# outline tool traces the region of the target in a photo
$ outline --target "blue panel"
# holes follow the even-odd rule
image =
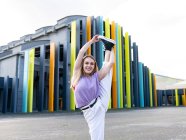
[[[104,54],[103,43],[100,41],[96,43],[96,61],[99,69],[101,69],[104,59]],[[103,35],[103,17],[100,16],[96,18],[96,24],[95,22],[96,26],[96,34]]]
[[[69,74],[68,74],[70,70],[69,66],[70,54],[70,49],[69,51],[70,45],[69,47],[70,43],[70,32],[67,31],[67,38],[68,36],[67,40],[68,40],[66,44],[65,44],[63,48],[64,48],[63,51],[63,90],[64,88],[63,92],[64,90],[62,97],[64,102],[63,105],[63,109],[69,111],[70,109],[70,91]]]
[[[147,88],[147,106],[150,107],[150,91],[149,78],[149,70],[146,66],[146,80],[147,84],[146,82]]]
[[[8,98],[8,89],[9,77],[8,76],[4,78],[4,82],[3,95],[3,101],[2,108],[2,112],[5,113],[7,112],[7,108]]]
[[[4,87],[4,77],[0,77],[0,89],[3,89]]]
[[[140,107],[144,107],[144,85],[143,72],[143,67],[142,63],[139,62],[138,64],[139,72],[139,93],[140,103]]]
[[[60,48],[60,44],[58,44],[60,43],[56,44],[55,57],[55,71],[54,75],[55,73],[54,78],[54,109],[55,111],[59,110],[59,62]]]
[[[95,21],[93,15],[91,18],[91,37],[93,37],[96,33],[96,26]],[[91,46],[91,53],[94,57],[95,59],[96,57],[96,49],[95,44],[94,42]]]
[[[12,96],[11,100],[12,98],[11,103],[11,112],[16,113],[17,111],[17,101],[18,87],[18,81],[17,77],[15,77],[13,78],[12,87]]]
[[[165,100],[164,104],[167,106],[168,103],[167,98],[166,90],[163,91],[164,102]]]
[[[134,83],[133,81],[134,85],[134,101],[135,107],[139,107],[139,95],[138,97],[139,93],[139,86],[138,88],[139,82],[139,75],[138,70],[139,72],[138,67],[138,49],[135,42],[134,44],[133,42],[133,64],[134,78]],[[142,64],[141,67],[142,69]]]
[[[44,65],[45,61],[45,47],[47,46],[41,45],[40,50],[40,58],[39,73],[39,98],[38,109],[39,111],[43,111],[44,103],[44,91],[45,79],[44,74],[45,76],[45,63]]]
[[[27,102],[28,94],[28,68],[29,54],[29,50],[26,50],[25,53],[24,62],[24,66],[23,81],[23,101],[22,108],[22,112],[27,112],[27,104],[28,100]]]

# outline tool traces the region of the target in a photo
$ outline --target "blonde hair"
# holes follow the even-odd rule
[[[84,60],[89,57],[90,58],[94,60],[95,64],[94,63],[94,68],[92,72],[91,74],[90,72],[90,76],[94,74],[94,73],[98,71],[98,67],[95,59],[92,55],[85,55],[82,60],[82,62],[79,70],[75,73],[73,71],[73,75],[71,81],[71,87],[75,86],[75,84],[76,86],[79,80],[80,80],[81,76],[85,76],[86,74],[83,69]]]

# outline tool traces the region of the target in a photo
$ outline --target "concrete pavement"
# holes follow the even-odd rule
[[[161,108],[138,109],[134,109],[126,110],[128,109],[120,110],[111,110],[106,114],[105,135],[105,140],[186,140],[186,107],[159,107]],[[0,140],[89,140],[88,128],[83,116],[80,112],[68,113],[60,112],[55,113],[43,113],[21,114],[0,114]]]

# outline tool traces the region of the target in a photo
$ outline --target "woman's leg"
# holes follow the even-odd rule
[[[91,108],[84,111],[83,112],[85,119],[88,124],[90,137],[91,137],[91,140],[104,140],[104,134],[105,118],[105,108],[102,103],[100,98],[98,98],[97,103]]]
[[[112,68],[107,75],[106,74],[105,78],[100,81],[100,92],[101,96],[100,97],[103,104],[106,110],[108,109],[108,106],[111,94],[111,90],[112,78]],[[115,52],[113,52],[113,50],[112,48],[112,51],[110,51],[106,50],[105,55],[105,62],[104,60],[103,65],[108,62],[110,58],[110,54]]]
[[[110,99],[111,91],[112,73],[112,68],[109,73],[105,76],[105,78],[100,81],[100,93],[101,93],[100,97],[95,105],[91,108],[87,110],[83,111],[84,116],[86,121],[87,121],[89,129],[90,137],[91,135],[91,140],[104,140],[104,134],[105,118],[105,114],[108,108],[108,104]],[[105,62],[103,63],[108,63],[108,62],[110,58],[110,54],[113,53],[113,48],[111,52],[106,50],[105,55]]]

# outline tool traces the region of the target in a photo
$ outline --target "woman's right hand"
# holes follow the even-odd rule
[[[92,39],[91,39],[93,43],[100,41],[99,40],[98,36],[100,35],[95,35],[95,37],[94,35]]]

